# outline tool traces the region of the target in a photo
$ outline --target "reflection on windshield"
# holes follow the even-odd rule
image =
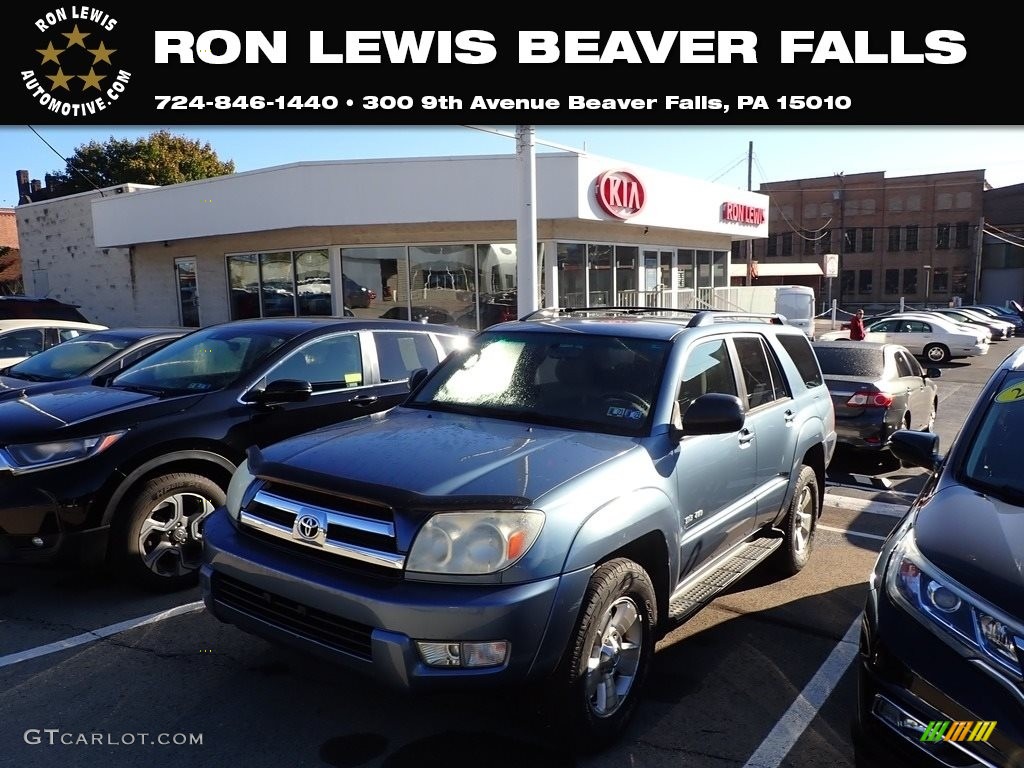
[[[97,339],[84,337],[80,339],[66,341],[21,362],[10,369],[10,375],[40,381],[51,381],[64,380],[79,376],[129,345],[129,340],[118,338]]]
[[[668,349],[664,341],[630,338],[502,332],[479,336],[469,349],[450,358],[407,405],[417,406],[618,434],[642,434],[648,427]]]
[[[1021,473],[1019,458],[1019,436],[1024,428],[1024,376],[1008,377],[989,406],[969,448],[965,468],[965,481],[981,490],[1017,503],[1024,494],[1024,480]]]
[[[111,386],[157,393],[193,392],[200,393],[217,390],[231,385],[241,376],[249,372],[270,353],[285,341],[285,337],[271,332],[214,327],[192,333],[162,348],[114,379]]]

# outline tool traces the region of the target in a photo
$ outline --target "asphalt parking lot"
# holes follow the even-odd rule
[[[644,766],[841,767],[854,765],[849,733],[853,712],[856,633],[868,575],[881,542],[924,481],[923,471],[888,462],[839,454],[830,468],[826,502],[810,565],[795,577],[774,583],[755,571],[661,643],[642,706],[624,739],[608,751],[590,757],[567,754],[529,693],[411,697],[388,691],[344,671],[276,647],[216,621],[202,609],[197,590],[158,597],[100,575],[46,568],[0,568],[0,763],[28,767],[66,763],[78,766],[317,766],[398,768],[442,764],[449,767]],[[1008,353],[1024,344],[1023,339],[996,343],[988,356],[943,365],[937,426],[943,445],[948,445],[989,374]]]

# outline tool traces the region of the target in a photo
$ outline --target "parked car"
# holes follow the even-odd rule
[[[858,341],[817,341],[813,346],[831,396],[835,413],[838,442],[851,449],[876,451],[888,449],[890,435],[902,428],[933,431],[938,405],[938,388],[935,379],[942,375],[939,368],[923,369],[909,350],[900,345]]]
[[[955,358],[985,355],[989,349],[989,333],[977,331],[967,332],[946,319],[898,314],[866,325],[866,341],[898,344],[907,348],[916,356],[921,357],[931,363],[943,363]],[[819,339],[825,341],[849,339],[849,331],[838,330],[820,334]]]
[[[405,306],[395,306],[389,309],[380,316],[383,319],[398,319],[439,324],[449,324],[453,322],[452,316],[445,310],[436,306],[412,306],[411,311]]]
[[[567,742],[584,751],[602,747],[621,733],[637,706],[658,638],[696,613],[737,578],[760,564],[782,576],[795,574],[808,563],[836,437],[832,407],[810,341],[797,327],[747,316],[639,309],[628,312],[552,312],[487,328],[430,374],[415,374],[409,400],[388,412],[251,450],[232,478],[225,502],[206,522],[202,578],[204,600],[213,616],[412,691],[539,682],[548,689],[544,699]]]
[[[87,332],[106,329],[103,325],[64,320],[28,319],[0,319],[0,369],[13,365],[60,343],[77,337]]]
[[[59,344],[0,371],[0,401],[23,396],[28,393],[36,394],[88,384],[121,371],[192,329],[177,327],[170,328],[148,327],[125,327],[90,332]]]
[[[89,321],[80,311],[79,305],[67,303],[51,298],[39,298],[23,296],[13,296],[5,295],[0,297],[0,320],[19,319],[37,319],[60,320],[88,323]]]
[[[1015,328],[1012,323],[979,313],[973,310],[960,308],[956,309],[937,309],[929,310],[929,314],[934,314],[948,318],[960,324],[973,325],[985,328],[990,332],[992,340],[1003,340],[1014,335]]]
[[[368,308],[376,297],[376,292],[360,284],[343,274],[342,276],[343,286],[344,302],[345,306],[353,308]]]
[[[967,309],[1011,323],[1015,329],[1015,335],[1020,335],[1024,334],[1024,316],[1012,310],[992,305],[968,305],[957,308],[962,310]]]
[[[478,324],[476,308],[472,308],[455,319],[454,323],[460,327],[471,329],[484,329],[496,324],[516,320],[518,316],[516,302],[514,298],[510,301],[482,301],[479,307],[479,322]]]
[[[992,374],[945,456],[940,458],[937,434],[901,431],[892,435],[891,450],[906,464],[926,468],[930,477],[906,515],[884,543],[872,574],[863,618],[858,669],[858,716],[853,735],[858,765],[1005,766],[1018,765],[1024,750],[1024,719],[1020,716],[1024,680],[1024,546],[1024,481],[1020,461],[1020,435],[1024,433],[1024,352],[1016,350]]]
[[[83,386],[0,402],[0,560],[38,561],[77,556],[87,561],[109,560],[132,581],[158,589],[178,589],[196,582],[203,519],[222,503],[229,478],[251,444],[263,446],[304,431],[393,407],[407,396],[410,369],[431,368],[469,336],[456,328],[395,321],[311,317],[244,320],[203,328],[175,340],[114,377],[107,386]]]

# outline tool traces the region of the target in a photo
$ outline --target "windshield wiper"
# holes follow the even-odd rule
[[[33,382],[45,382],[54,381],[55,379],[48,377],[32,374],[11,371],[4,375],[8,377]]]
[[[138,385],[131,385],[121,384],[119,385],[112,385],[116,388],[160,397],[166,395],[168,391],[164,389],[156,387],[149,387]]]
[[[989,495],[995,496],[1000,499],[1016,505],[1020,505],[1024,504],[1024,490],[1016,487],[1005,484],[997,484],[985,482],[972,477],[970,479],[979,490]]]

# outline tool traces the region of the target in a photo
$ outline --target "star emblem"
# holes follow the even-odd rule
[[[64,49],[57,49],[54,47],[52,42],[48,42],[48,45],[46,49],[36,49],[37,53],[42,54],[42,60],[41,64],[44,64],[49,61],[59,64],[59,55],[64,52]]]
[[[92,33],[84,33],[80,31],[77,24],[76,25],[71,33],[61,33],[68,38],[68,49],[75,45],[80,45],[84,48],[85,46],[84,39]]]
[[[93,65],[101,61],[105,61],[106,63],[111,64],[110,55],[116,51],[116,49],[110,49],[106,48],[104,42],[101,41],[98,48],[94,49],[87,49],[89,53],[93,54],[94,58]]]
[[[95,73],[93,68],[91,67],[88,75],[84,76],[76,76],[84,82],[83,91],[93,88],[100,90],[100,82],[108,76],[103,75],[99,75]]]
[[[53,83],[50,90],[52,91],[62,87],[70,92],[70,88],[67,83],[75,76],[69,75],[65,75],[59,66],[56,75],[46,75]]]

